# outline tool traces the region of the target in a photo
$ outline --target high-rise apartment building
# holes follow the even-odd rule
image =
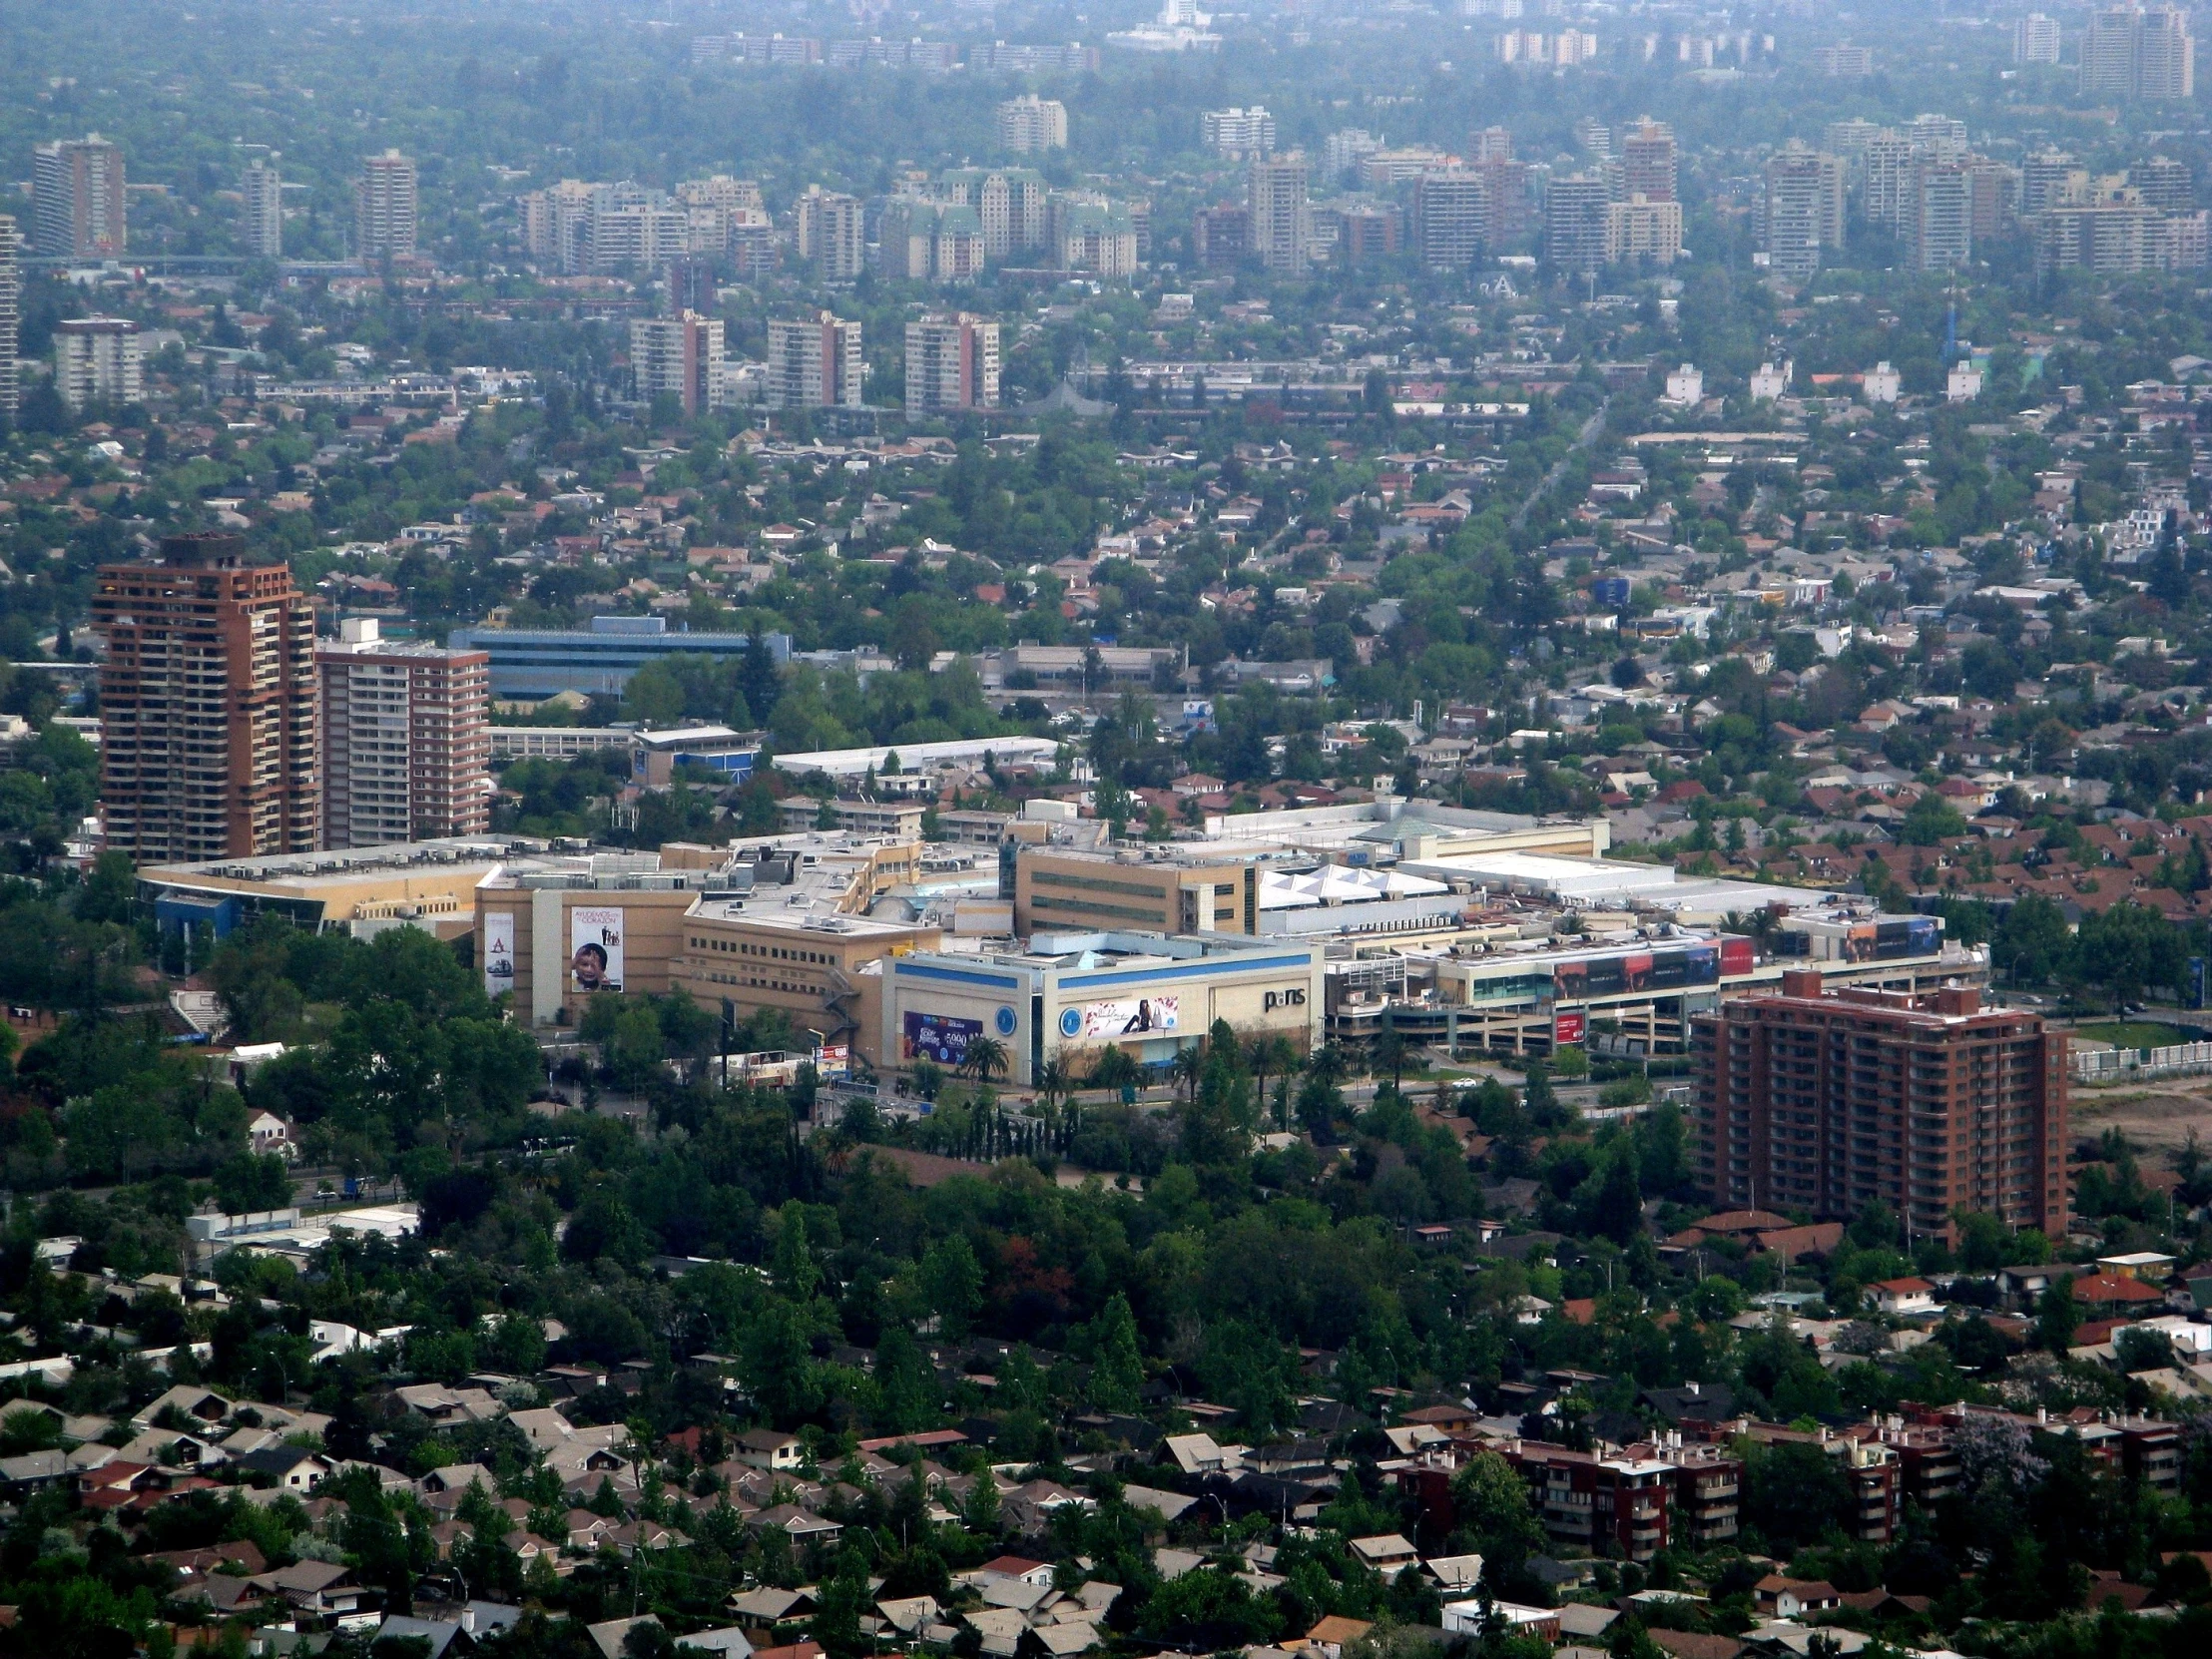
[[[2181,213],[2194,209],[2195,197],[2193,175],[2185,162],[2170,156],[2154,155],[2127,169],[2128,186],[2135,190],[2144,204],[2163,213]]]
[[[673,316],[632,318],[629,337],[631,365],[639,398],[649,403],[663,394],[676,396],[687,419],[708,408],[725,355],[724,323],[718,318],[705,318],[688,309]]]
[[[77,412],[94,403],[122,405],[140,401],[144,392],[139,325],[131,319],[97,315],[63,320],[54,325],[55,387],[67,407]]]
[[[1770,269],[1782,276],[1803,279],[1818,271],[1825,253],[1841,250],[1844,238],[1846,166],[1840,157],[1814,152],[1795,142],[1770,159],[1765,167],[1761,231]]]
[[[2015,21],[2012,61],[2019,64],[2058,64],[2061,58],[2062,30],[2057,20],[2037,11]]]
[[[57,141],[35,147],[33,158],[34,223],[37,253],[54,257],[97,260],[121,258],[127,250],[127,197],[124,158],[119,147],[95,133],[84,139]]]
[[[1671,200],[1654,202],[1637,193],[1625,200],[1607,204],[1607,258],[1610,263],[1670,265],[1681,255],[1682,229],[1682,204]]]
[[[90,624],[107,642],[101,673],[101,796],[107,844],[144,864],[314,850],[320,822],[312,603],[283,564],[247,565],[243,538],[220,534],[165,537],[158,563],[98,567]]]
[[[905,411],[911,417],[996,406],[998,400],[1000,367],[998,325],[963,312],[926,315],[905,325]]]
[[[19,390],[16,365],[20,334],[20,239],[16,221],[11,216],[0,216],[0,417],[12,423],[19,412]]]
[[[768,355],[765,380],[766,401],[771,408],[861,407],[862,389],[861,322],[838,318],[826,309],[804,319],[770,321],[768,328]]]
[[[2016,1227],[2039,1227],[2055,1238],[2064,1231],[2066,1212],[2067,1088],[2066,1039],[2031,1013],[1980,1009],[1978,991],[1950,986],[1919,1001],[1898,993],[1856,988],[1825,995],[1815,971],[1785,971],[1781,994],[1741,997],[1695,1019],[1691,1039],[1697,1071],[1697,1159],[1714,1202],[1724,1209],[1802,1210],[1822,1219],[1850,1219],[1875,1202],[1895,1210],[1915,1238],[1951,1237],[1958,1211],[1989,1213]]]
[[[1546,209],[1546,241],[1549,260],[1557,270],[1584,275],[1602,269],[1608,261],[1611,193],[1606,179],[1582,175],[1553,180],[1548,195]]]
[[[814,265],[821,281],[838,283],[855,280],[863,270],[865,246],[862,204],[851,196],[824,191],[812,185],[796,204],[798,256]]]
[[[1067,114],[1064,104],[1056,100],[1044,100],[1033,94],[1025,94],[998,104],[995,111],[999,146],[1003,150],[1019,154],[1031,154],[1067,147]]]
[[[1248,169],[1248,203],[1253,251],[1263,265],[1272,271],[1301,276],[1309,267],[1310,225],[1308,206],[1308,166],[1303,156],[1295,152],[1288,155],[1254,158]]]
[[[2080,83],[2083,96],[2124,101],[2173,103],[2191,99],[2194,89],[2194,45],[2187,13],[2164,5],[2146,11],[2134,3],[2122,3],[2092,13],[2080,49]]]
[[[1046,249],[1051,240],[1047,225],[1049,190],[1042,175],[1029,168],[951,169],[940,175],[936,192],[942,203],[972,209],[979,223],[985,258],[994,263]]]
[[[1911,269],[1927,272],[1951,270],[1967,264],[1972,257],[1974,214],[1973,169],[1965,163],[1922,161],[1914,170],[1901,228]]]
[[[1363,129],[1346,129],[1330,135],[1323,143],[1323,174],[1330,188],[1341,187],[1349,176],[1356,172],[1365,158],[1385,148],[1382,139]]]
[[[282,257],[281,177],[272,160],[257,158],[242,171],[239,240],[242,250],[251,257],[277,259]]]
[[[380,639],[375,619],[345,619],[336,640],[320,642],[313,654],[320,695],[321,847],[348,848],[485,832],[489,828],[488,652]]]
[[[1263,105],[1248,108],[1239,107],[1202,113],[1202,141],[1205,147],[1230,160],[1244,160],[1271,154],[1276,148],[1277,131],[1275,119]]]
[[[410,260],[417,250],[417,171],[411,159],[392,148],[378,156],[367,158],[354,185],[355,213],[354,256],[363,261]]]
[[[1672,127],[1647,117],[1623,133],[1620,145],[1621,197],[1626,200],[1639,196],[1652,203],[1678,201],[1677,146]]]
[[[1413,210],[1417,245],[1423,265],[1431,271],[1465,271],[1481,253],[1488,242],[1490,221],[1487,181],[1482,175],[1465,169],[1444,169],[1422,175],[1415,181]]]
[[[2021,166],[2021,214],[2032,217],[2040,215],[2055,207],[2086,202],[2089,188],[2089,174],[2070,153],[2046,147],[2026,155]]]

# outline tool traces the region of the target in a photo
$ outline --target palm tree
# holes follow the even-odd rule
[[[1386,1026],[1379,1036],[1377,1044],[1377,1060],[1390,1071],[1394,1093],[1402,1094],[1402,1077],[1407,1047],[1404,1037],[1394,1029]]]
[[[1328,1042],[1308,1055],[1304,1068],[1308,1075],[1330,1085],[1340,1084],[1350,1071],[1349,1059],[1342,1047],[1334,1042]]]
[[[1251,1040],[1247,1052],[1247,1062],[1256,1079],[1256,1096],[1264,1108],[1267,1101],[1266,1085],[1270,1075],[1295,1069],[1298,1057],[1288,1039],[1279,1033],[1265,1033]]]
[[[1073,1077],[1065,1064],[1056,1054],[1038,1069],[1035,1080],[1036,1092],[1044,1107],[1047,1124],[1056,1124],[1058,1116],[1058,1107],[1061,1101],[1070,1097],[1073,1091]]]
[[[1195,1090],[1204,1073],[1205,1057],[1202,1043],[1194,1042],[1177,1050],[1170,1067],[1171,1074],[1177,1086],[1183,1090],[1187,1104],[1195,1095]]]
[[[1008,1072],[1009,1058],[1005,1045],[997,1039],[988,1035],[978,1035],[968,1040],[958,1070],[977,1083],[987,1083],[991,1078],[1004,1076]]]
[[[1093,1065],[1089,1079],[1091,1086],[1106,1089],[1117,1090],[1133,1086],[1139,1081],[1140,1071],[1133,1057],[1124,1049],[1117,1045],[1110,1045],[1102,1049]]]

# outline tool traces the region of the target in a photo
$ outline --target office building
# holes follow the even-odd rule
[[[684,310],[672,317],[632,318],[629,335],[631,365],[639,399],[649,404],[664,393],[676,396],[687,419],[710,407],[713,388],[725,356],[723,321]]]
[[[2013,62],[2020,64],[2057,65],[2061,60],[2062,31],[2058,21],[2038,11],[2017,20],[2014,27]]]
[[[20,239],[16,220],[0,214],[0,417],[12,423],[19,412],[19,390],[16,366],[20,335]]]
[[[826,407],[861,407],[862,395],[861,322],[839,318],[826,309],[802,319],[773,320],[769,323],[766,400],[771,408]]]
[[[1765,165],[1761,232],[1771,271],[1795,278],[1811,276],[1820,267],[1824,254],[1840,250],[1844,239],[1846,166],[1839,156],[1815,153],[1794,142]]]
[[[1621,196],[1624,200],[1640,196],[1650,203],[1677,201],[1677,144],[1671,126],[1646,118],[1625,131],[1620,142]]]
[[[1547,198],[1546,233],[1548,259],[1559,271],[1586,274],[1600,270],[1607,263],[1610,233],[1610,188],[1604,179],[1583,175],[1553,180]]]
[[[33,155],[34,228],[37,253],[47,256],[83,260],[117,259],[127,252],[127,197],[124,159],[120,148],[95,133],[82,140],[63,140],[36,146]]]
[[[1480,174],[1460,169],[1447,169],[1424,174],[1414,182],[1413,212],[1417,245],[1423,265],[1431,271],[1465,271],[1486,247],[1489,235],[1489,200],[1486,180]]]
[[[664,616],[597,615],[584,630],[544,630],[483,627],[452,629],[447,638],[452,649],[487,652],[490,695],[497,699],[537,700],[572,691],[595,697],[619,698],[638,668],[678,656],[698,656],[724,665],[742,660],[751,648],[746,633],[671,630]],[[764,634],[763,646],[780,667],[791,659],[791,639],[784,633]]]
[[[78,412],[93,404],[131,404],[144,397],[139,325],[130,319],[97,315],[60,321],[54,326],[55,386],[67,408]]]
[[[1306,272],[1309,259],[1308,169],[1303,155],[1257,157],[1248,165],[1248,203],[1252,251],[1269,271],[1298,276]]]
[[[997,135],[1000,149],[1019,154],[1031,154],[1067,147],[1067,114],[1064,104],[1056,100],[1044,100],[1033,94],[1025,94],[998,104],[996,108]]]
[[[323,848],[350,848],[482,833],[489,829],[488,653],[381,639],[375,619],[344,619],[337,640],[321,642],[314,653],[320,696],[319,719]]]
[[[2191,99],[2194,89],[2194,45],[2187,13],[2165,5],[2146,11],[2133,4],[2118,4],[2092,13],[2080,49],[2080,85],[2083,96],[2122,102],[2175,103]]]
[[[355,207],[354,256],[363,261],[410,260],[417,250],[417,174],[414,162],[393,148],[366,160],[354,185]]]
[[[798,257],[812,264],[822,281],[838,283],[856,280],[864,266],[864,228],[861,202],[850,196],[823,191],[817,186],[810,186],[796,203]]]
[[[1911,269],[1927,272],[1953,270],[1968,263],[1972,257],[1974,217],[1972,171],[1966,164],[1923,161],[1915,169],[1901,229]]]
[[[996,406],[998,399],[1000,362],[998,324],[962,312],[926,315],[905,325],[905,411],[910,418]]]
[[[1638,193],[1625,201],[1608,203],[1606,210],[1606,250],[1609,263],[1644,263],[1665,266],[1680,258],[1682,241],[1682,207],[1675,200],[1651,202]]]
[[[1990,1213],[2015,1228],[2035,1227],[2056,1238],[2066,1231],[2067,1039],[2029,1012],[1981,1010],[1978,990],[1949,986],[1921,998],[1859,986],[1824,994],[1818,972],[1786,971],[1780,994],[1740,997],[1693,1021],[1698,1162],[1714,1202],[1722,1208],[1805,1212],[1820,1220],[1849,1220],[1876,1203],[1900,1215],[1911,1238],[1951,1237],[1958,1212]]]
[[[282,223],[281,178],[271,159],[256,159],[241,172],[240,246],[248,256],[275,260],[282,258]]]
[[[102,723],[101,796],[107,844],[138,862],[175,862],[313,850],[320,827],[312,600],[296,588],[285,564],[248,566],[242,537],[217,534],[166,537],[157,563],[104,565],[97,570],[90,625],[107,643],[99,681]]]
[[[1276,121],[1264,106],[1255,106],[1248,109],[1240,107],[1202,113],[1202,144],[1227,160],[1246,160],[1270,154],[1276,149]]]

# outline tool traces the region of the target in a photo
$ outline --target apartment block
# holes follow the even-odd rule
[[[242,249],[251,256],[268,259],[282,258],[282,214],[280,174],[270,159],[256,159],[242,171],[239,239]]]
[[[1725,1208],[1801,1209],[1821,1220],[1848,1220],[1876,1201],[1897,1211],[1914,1237],[1952,1236],[1956,1211],[1983,1212],[2057,1236],[2064,1231],[2067,1088],[2065,1038],[2028,1013],[1982,1010],[1977,990],[1950,986],[1924,1000],[1858,987],[1824,995],[1817,972],[1785,971],[1781,994],[1743,997],[1693,1021],[1699,1166],[1716,1203]]]
[[[996,406],[998,400],[1000,362],[998,324],[962,312],[927,315],[905,325],[905,408],[909,418]]]
[[[1965,163],[1922,160],[1914,169],[1901,227],[1910,268],[1925,272],[1952,270],[1969,262],[1972,256],[1974,219],[1973,170]]]
[[[1607,258],[1610,263],[1644,263],[1667,266],[1680,257],[1682,242],[1682,207],[1675,200],[1651,201],[1635,193],[1626,200],[1607,204]]]
[[[1276,149],[1276,120],[1264,106],[1202,112],[1201,139],[1206,148],[1229,160],[1246,160],[1270,154]]]
[[[2039,12],[2033,12],[2015,21],[2012,60],[2019,64],[2057,65],[2061,60],[2062,30],[2057,20]]]
[[[1556,1445],[1527,1440],[1503,1442],[1497,1449],[1529,1485],[1532,1505],[1555,1541],[1593,1553],[1641,1563],[1668,1549],[1674,1466],[1654,1458],[1577,1451]]]
[[[635,318],[630,322],[629,339],[631,366],[639,399],[649,403],[664,393],[676,396],[687,418],[710,406],[714,386],[725,356],[724,323],[720,318],[706,318],[686,309],[673,317]]]
[[[861,203],[855,198],[811,186],[796,204],[798,257],[814,265],[821,279],[828,282],[850,282],[860,276],[864,262],[864,223]]]
[[[20,237],[17,223],[12,217],[0,215],[0,416],[12,422],[19,411],[19,390],[16,365],[20,334]]]
[[[1067,110],[1061,101],[1042,99],[1034,94],[1025,94],[998,104],[995,112],[998,141],[1001,149],[1019,154],[1029,154],[1067,147]]]
[[[862,397],[861,323],[822,310],[807,318],[769,322],[766,399],[771,408],[822,407],[861,407]]]
[[[1465,271],[1484,250],[1491,234],[1488,182],[1482,175],[1468,170],[1446,169],[1421,175],[1415,182],[1413,213],[1418,247],[1423,265],[1431,271]]]
[[[81,140],[63,140],[36,146],[33,153],[33,206],[36,252],[53,257],[94,260],[120,258],[127,250],[127,198],[125,164],[121,148],[95,133]]]
[[[99,682],[103,728],[101,793],[108,845],[143,864],[311,851],[320,830],[312,603],[284,565],[247,565],[243,538],[218,534],[171,536],[161,542],[159,563],[103,565],[97,569],[90,625],[107,643]]]
[[[1765,164],[1760,232],[1771,271],[1797,279],[1812,276],[1819,269],[1825,254],[1841,250],[1844,238],[1846,165],[1840,157],[1814,152],[1795,141]]]
[[[991,262],[1004,262],[1017,256],[1045,249],[1050,241],[1048,186],[1041,175],[1029,168],[950,169],[939,176],[935,195],[938,203],[961,206],[973,212],[980,227],[983,256]]]
[[[56,388],[67,408],[78,412],[92,404],[130,404],[143,398],[142,355],[138,324],[131,319],[96,315],[59,321],[54,330]]]
[[[417,172],[414,162],[395,149],[387,149],[382,155],[366,159],[354,186],[355,210],[354,255],[361,260],[410,259],[416,254],[418,231]]]
[[[339,624],[339,638],[317,646],[322,804],[321,846],[348,848],[481,833],[489,829],[489,654],[381,639],[375,619],[346,619]]]
[[[1303,274],[1308,268],[1311,238],[1308,204],[1308,168],[1303,156],[1296,154],[1258,158],[1250,163],[1248,174],[1248,204],[1253,252],[1268,270],[1291,275]]]
[[[1611,193],[1606,180],[1583,174],[1555,180],[1548,194],[1546,208],[1546,243],[1549,260],[1560,271],[1582,274],[1599,271],[1608,263]]]
[[[2083,96],[2121,102],[2178,103],[2192,99],[2194,92],[2194,45],[2188,13],[2166,5],[2145,10],[2133,4],[2117,4],[2092,12],[2080,48],[2080,86]]]
[[[1678,195],[1676,135],[1670,125],[1646,118],[1623,132],[1619,147],[1623,197],[1640,196],[1651,202],[1676,202]]]

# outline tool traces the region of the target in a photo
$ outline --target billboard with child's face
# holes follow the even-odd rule
[[[622,992],[625,979],[625,912],[622,908],[577,906],[571,910],[571,988],[585,996],[602,991]]]

